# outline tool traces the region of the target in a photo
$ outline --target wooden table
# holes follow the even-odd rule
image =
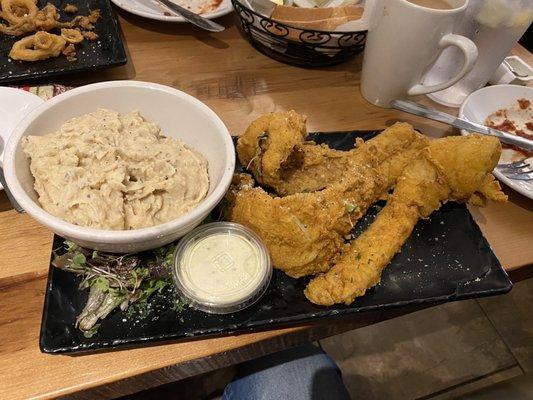
[[[75,398],[107,398],[136,391],[261,355],[306,341],[313,340],[391,317],[391,313],[369,313],[341,319],[322,321],[289,328],[121,351],[75,357],[41,354],[38,348],[39,328],[51,246],[52,233],[26,216],[12,211],[2,191],[0,202],[0,399],[48,398],[76,393]],[[336,67],[316,69],[301,69],[276,62],[255,51],[241,36],[231,15],[220,20],[228,30],[214,36],[186,26],[149,21],[118,11],[130,62],[124,67],[88,75],[66,78],[59,82],[74,85],[109,79],[131,79],[151,81],[176,87],[197,97],[213,108],[233,133],[241,133],[249,122],[261,114],[277,110],[294,109],[308,116],[308,126],[311,131],[381,128],[398,120],[406,120],[430,136],[439,137],[453,132],[447,127],[392,110],[373,107],[361,98],[358,88],[362,56]],[[506,189],[511,199],[507,204],[492,204],[481,210],[473,210],[476,219],[503,265],[510,271],[533,264],[532,201]],[[518,47],[518,52],[532,64],[531,54]]]

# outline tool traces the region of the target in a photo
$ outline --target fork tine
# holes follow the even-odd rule
[[[533,175],[526,173],[521,173],[523,174],[506,175],[509,179],[518,180],[530,181],[533,180]]]
[[[512,163],[511,163],[514,167],[518,167],[520,165],[525,164],[530,165],[525,161],[528,159],[523,159],[521,160],[516,161]]]
[[[520,160],[510,163],[504,164],[500,164],[496,165],[500,168],[505,169],[517,169],[531,166],[530,164],[525,162],[525,160]]]
[[[533,170],[530,170],[526,169],[527,167],[516,169],[499,169],[500,172],[506,175],[516,174],[521,173],[528,173],[533,172]]]
[[[503,171],[504,174],[509,176],[519,174],[526,174],[533,173],[533,169],[530,169],[528,170],[507,171]]]

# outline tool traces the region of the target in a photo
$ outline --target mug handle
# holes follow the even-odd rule
[[[427,94],[445,89],[453,85],[466,75],[473,67],[478,55],[478,50],[475,44],[469,39],[463,36],[454,34],[448,34],[443,36],[439,42],[439,47],[443,49],[449,46],[455,46],[459,48],[463,54],[464,58],[464,61],[461,69],[457,75],[445,82],[433,85],[429,85],[417,84],[410,88],[407,93],[409,96]]]

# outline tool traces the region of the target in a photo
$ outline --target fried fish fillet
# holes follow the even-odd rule
[[[256,232],[264,241],[270,253],[274,266],[293,277],[311,275],[326,271],[331,267],[334,258],[344,245],[345,237],[350,231],[357,220],[365,214],[368,207],[384,195],[394,183],[405,167],[421,149],[427,145],[428,140],[417,132],[408,124],[398,123],[387,129],[383,133],[372,139],[359,145],[356,151],[351,154],[351,160],[344,170],[337,171],[336,180],[330,183],[324,190],[311,193],[298,193],[283,197],[273,197],[259,187],[251,188],[250,179],[240,179],[245,183],[240,190],[230,190],[231,195],[227,197],[231,204],[227,216],[230,220],[247,226]]]
[[[243,135],[238,138],[237,151],[241,163],[251,172],[258,183],[273,189],[279,196],[286,196],[291,194],[313,192],[324,189],[339,180],[339,174],[347,170],[351,172],[360,168],[364,161],[361,155],[365,148],[362,139],[356,140],[356,147],[348,151],[342,151],[331,148],[324,144],[319,145],[311,141],[305,141],[307,134],[305,126],[306,118],[292,111],[264,115],[253,122]],[[389,133],[395,135],[396,142],[383,141],[373,148],[375,157],[366,156],[368,160],[381,162],[401,148],[407,148],[412,137],[413,128],[406,124],[396,124],[388,129]]]
[[[291,110],[287,112],[272,113],[264,115],[252,122],[243,135],[239,137],[237,145],[237,153],[241,164],[251,171],[258,182],[268,186],[275,187],[280,178],[280,172],[284,164],[293,152],[294,147],[305,140],[307,135],[306,126],[306,118]]]
[[[272,185],[279,195],[284,196],[296,193],[308,192],[312,192],[324,189],[337,179],[341,171],[348,171],[354,169],[354,163],[359,161],[353,157],[358,153],[361,140],[357,140],[356,145],[357,147],[348,151],[342,151],[331,148],[324,144],[318,145],[313,142],[307,142],[296,145],[288,160],[280,171],[280,179]]]
[[[323,305],[332,305],[336,303],[351,304],[354,299],[379,282],[382,272],[409,237],[420,218],[426,218],[444,203],[450,201],[464,202],[473,201],[477,204],[483,204],[487,199],[500,202],[506,201],[506,197],[491,174],[499,159],[501,148],[499,141],[495,138],[472,135],[467,137],[449,137],[433,141],[428,147],[420,151],[419,155],[405,170],[400,178],[390,199],[367,230],[345,248],[333,267],[326,273],[313,279],[306,288],[305,295],[313,303]]]

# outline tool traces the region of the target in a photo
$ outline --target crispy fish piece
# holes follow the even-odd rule
[[[257,182],[264,185],[275,187],[280,178],[280,171],[283,165],[292,153],[295,146],[304,141],[307,134],[305,122],[306,118],[291,110],[287,112],[273,113],[264,115],[252,122],[243,135],[238,138],[237,151],[239,159],[242,165],[252,172]]]
[[[367,208],[384,195],[395,182],[403,169],[421,149],[427,145],[427,139],[418,133],[408,124],[396,124],[373,139],[359,145],[346,169],[337,173],[336,180],[323,190],[311,193],[298,193],[284,197],[273,197],[259,187],[251,188],[249,182],[236,192],[230,190],[231,195],[227,198],[231,204],[227,216],[230,220],[250,227],[264,240],[272,258],[274,266],[282,270],[292,277],[298,277],[315,274],[326,271],[331,267],[334,258],[344,245],[344,237],[350,232],[356,221],[366,213]]]
[[[421,150],[419,154],[402,174],[390,199],[367,230],[345,248],[333,267],[326,273],[314,278],[306,288],[305,295],[311,302],[321,305],[332,305],[336,303],[351,304],[356,297],[361,296],[380,281],[381,273],[411,234],[419,218],[426,218],[443,204],[448,201],[484,203],[487,199],[500,202],[506,201],[506,197],[491,174],[499,159],[502,147],[497,139],[489,137],[471,135],[466,137],[449,137],[433,141],[426,149]]]
[[[338,180],[340,171],[352,171],[365,162],[360,156],[366,147],[361,147],[362,139],[356,140],[356,147],[348,151],[335,150],[323,144],[318,146],[315,142],[305,141],[307,134],[305,126],[306,119],[293,111],[281,113],[276,113],[265,115],[254,121],[238,141],[237,150],[240,162],[253,174],[257,182],[273,189],[278,195],[283,196],[297,193],[314,192],[325,188]],[[412,137],[413,129],[409,125],[400,123],[388,128],[389,134],[394,134],[397,142],[384,142],[373,148],[376,157],[367,156],[369,160],[373,157],[381,162],[402,148],[407,148]]]
[[[303,192],[311,192],[325,188],[333,180],[327,179],[333,174],[339,175],[337,168],[344,168],[345,161],[353,155],[346,152],[332,149],[325,145],[317,145],[312,142],[306,142],[307,133],[305,125],[307,119],[293,111],[268,114],[256,119],[238,140],[237,151],[241,164],[250,170],[259,184],[273,188],[280,196]],[[326,175],[323,170],[332,171]]]
[[[295,146],[294,150],[287,162],[280,171],[280,179],[275,185],[275,189],[278,194],[282,196],[304,192],[313,192],[323,189],[338,179],[339,172],[353,169],[354,156],[358,151],[362,140],[358,139],[356,143],[357,147],[348,151],[342,151],[331,148],[324,144],[318,145],[313,142],[306,142]]]

